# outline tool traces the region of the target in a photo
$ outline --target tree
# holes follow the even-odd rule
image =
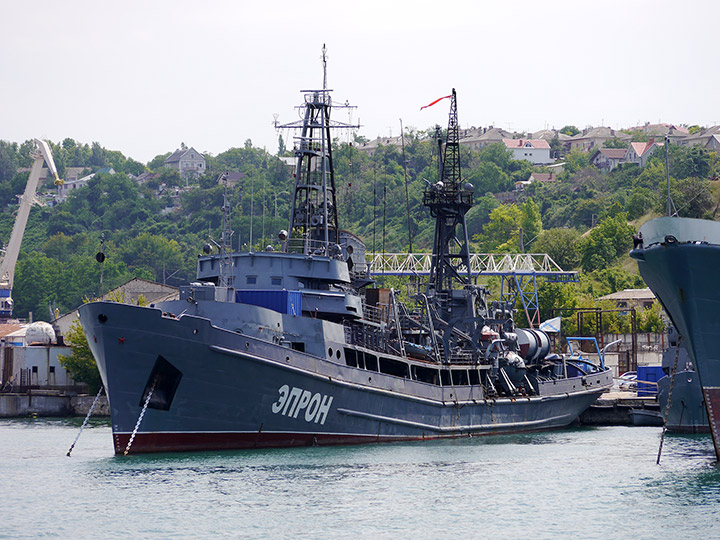
[[[509,190],[512,185],[509,175],[499,166],[494,161],[483,161],[465,178],[473,184],[476,192],[483,193],[497,193]]]
[[[544,230],[540,233],[533,246],[533,252],[548,254],[563,270],[569,270],[577,267],[580,260],[580,242],[581,238],[580,234],[577,230],[568,228],[554,228],[552,229]]]
[[[495,164],[504,171],[508,170],[512,160],[513,162],[512,154],[503,143],[493,143],[480,150],[479,157],[480,161],[485,162],[491,162]]]
[[[484,228],[481,242],[483,251],[490,253],[498,251],[507,252],[516,252],[518,249],[518,240],[520,224],[522,213],[520,209],[514,204],[509,204],[494,208],[490,214],[490,221]]]
[[[663,320],[663,312],[661,304],[655,301],[649,309],[641,309],[638,313],[637,328],[638,332],[649,333],[660,333],[665,331],[666,326]]]
[[[657,205],[658,197],[657,192],[646,188],[639,187],[632,192],[625,202],[625,208],[628,214],[629,219],[634,220],[640,217]]]
[[[565,157],[565,167],[564,165],[563,175],[567,177],[590,165],[590,158],[587,153],[577,149],[572,149]]]
[[[466,215],[466,224],[470,238],[480,233],[482,228],[485,224],[489,223],[490,215],[493,209],[501,205],[495,197],[490,193],[476,199],[473,206]]]
[[[149,270],[156,281],[162,281],[164,277],[163,272],[173,272],[179,269],[185,269],[185,261],[177,241],[146,233],[142,233],[136,237],[126,242],[120,251],[121,258],[130,269],[143,270]]]
[[[148,162],[147,167],[149,169],[152,171],[157,171],[164,167],[164,163],[167,158],[172,154],[170,152],[155,156],[152,160]]]
[[[580,133],[580,131],[576,126],[572,125],[567,125],[565,126],[559,130],[559,132],[572,137]]]
[[[629,145],[630,144],[617,137],[612,137],[614,138],[609,139],[604,142],[602,146],[605,148],[609,148],[620,149],[628,148]]]
[[[679,181],[671,179],[670,186],[670,190],[671,196],[678,214],[683,217],[698,218],[713,217],[709,214],[715,205],[714,200],[710,191],[710,183],[706,180],[695,178],[689,178]],[[656,210],[660,213],[664,213],[666,208],[666,202],[665,197],[659,197],[657,203]],[[665,187],[664,182],[661,187]]]
[[[628,224],[626,214],[622,213],[607,218],[591,231],[583,243],[581,262],[583,271],[588,272],[609,267],[619,256],[627,254],[632,247],[632,237],[635,232],[634,228]]]
[[[17,170],[18,166],[17,145],[14,143],[9,143],[0,139],[0,183],[10,182]]]
[[[542,222],[539,207],[530,197],[521,207],[520,225],[523,230],[523,242],[525,251],[528,251],[529,248],[538,237],[542,229]]]
[[[106,150],[97,142],[92,142],[90,162],[89,164],[97,168],[105,167],[107,164],[107,159]]]
[[[710,152],[706,149],[696,145],[688,147],[675,146],[671,163],[671,170],[678,179],[683,179],[692,177],[697,178],[708,178],[712,165]]]
[[[70,345],[72,353],[68,356],[62,355],[58,355],[58,359],[61,365],[68,371],[75,382],[80,383],[87,383],[90,393],[97,393],[102,384],[101,378],[96,363],[88,345],[87,340],[79,320],[74,320],[64,337],[66,342]]]

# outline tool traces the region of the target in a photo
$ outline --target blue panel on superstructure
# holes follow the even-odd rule
[[[10,289],[0,289],[0,298],[6,298],[10,297]]]
[[[649,383],[655,383],[665,375],[662,366],[637,366],[637,393],[638,397],[647,396],[655,396],[657,393],[657,386],[654,384],[646,384]]]
[[[235,297],[236,302],[264,307],[284,314],[301,315],[302,309],[302,295],[300,291],[246,289],[244,290],[237,290]]]

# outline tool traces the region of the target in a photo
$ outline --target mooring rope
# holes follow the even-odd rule
[[[157,375],[154,379],[150,389],[146,398],[142,409],[123,455],[127,456],[133,443],[142,420],[144,416],[150,400],[155,388],[157,381]]]
[[[79,438],[82,432],[86,426],[103,391],[104,387],[103,388],[102,384],[93,402],[75,439],[68,451],[66,455],[67,457],[71,457],[71,453]]]
[[[661,455],[665,436],[667,428],[667,424],[671,405],[673,390],[679,356],[680,342],[683,335],[679,335],[676,347],[676,352],[673,367],[671,373],[671,378],[667,401],[664,416],[663,426],[656,464],[660,464]]]

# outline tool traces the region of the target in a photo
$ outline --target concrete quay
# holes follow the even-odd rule
[[[659,411],[660,409],[655,397],[638,397],[635,392],[611,392],[605,393],[587,410],[581,415],[579,421],[581,425],[597,426],[608,425],[635,425],[629,411],[638,409],[652,411]]]
[[[82,395],[71,395],[51,390],[32,390],[26,393],[0,393],[0,418],[43,417],[57,417],[86,416],[96,396]],[[103,395],[99,399],[92,416],[109,416],[110,414],[107,398]]]

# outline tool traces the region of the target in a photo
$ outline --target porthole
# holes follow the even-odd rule
[[[328,356],[332,358],[333,354],[333,350],[332,348],[328,348]]]
[[[339,348],[336,352],[336,356],[338,360],[339,359],[341,358],[341,352]]]

